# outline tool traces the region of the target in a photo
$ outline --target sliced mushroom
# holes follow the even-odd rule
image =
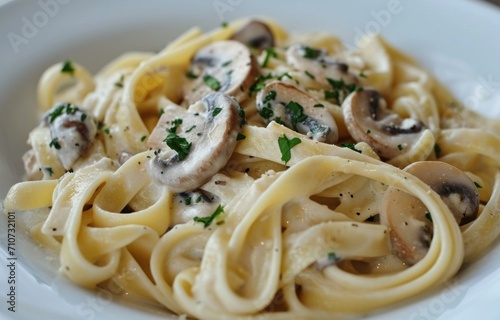
[[[161,141],[161,146],[167,150],[159,151],[151,165],[151,169],[158,182],[169,187],[174,192],[184,192],[196,189],[208,181],[215,174],[225,166],[234,150],[237,140],[237,136],[243,125],[242,109],[234,99],[221,93],[210,93],[193,107],[203,109],[204,113],[194,112],[181,113],[172,118],[167,118],[172,115],[166,113],[161,117],[155,130],[163,131],[163,136],[165,140]],[[184,154],[178,149],[174,151],[176,142],[180,141],[184,139]],[[169,136],[173,137],[173,149],[167,147],[164,141],[168,141]],[[158,138],[150,138],[148,144],[159,143],[151,140]],[[153,132],[152,137],[159,137]]]
[[[308,47],[302,44],[294,44],[288,48],[286,55],[287,63],[299,71],[307,72],[313,76],[316,81],[326,86],[332,85],[332,81],[338,81],[342,80],[344,84],[349,85],[358,83],[357,77],[348,71],[348,65],[342,62],[336,60],[328,56],[326,51],[322,49],[317,49]]]
[[[326,108],[315,99],[303,91],[292,85],[282,82],[276,81],[268,84],[258,93],[256,100],[259,113],[267,122],[275,121],[301,133],[311,136],[313,140],[334,144],[338,139],[338,130],[335,121]]]
[[[390,159],[402,153],[410,146],[419,140],[425,129],[424,123],[416,119],[402,119],[396,114],[387,109],[387,104],[378,91],[372,90],[360,90],[352,93],[346,98],[342,104],[343,113],[346,126],[351,136],[358,142],[364,141],[372,146],[379,156],[386,159]]]
[[[239,29],[232,35],[231,39],[238,41],[252,48],[259,49],[259,50],[275,46],[274,36],[271,30],[268,25],[260,21],[255,20],[251,20],[246,24]]]
[[[75,162],[86,155],[92,146],[97,133],[97,129],[96,122],[93,116],[73,105],[68,103],[56,104],[51,110],[49,110],[44,118],[44,122],[49,126],[51,138],[50,146],[53,147],[65,170],[70,170]]]
[[[419,199],[394,187],[389,187],[381,201],[380,214],[380,223],[390,227],[390,237],[393,253],[406,263],[413,265],[423,258],[429,249],[433,233],[432,214]],[[429,185],[435,192],[439,194],[454,216],[457,222],[462,225],[471,221],[476,218],[479,207],[479,199],[476,187],[470,178],[462,171],[446,163],[437,161],[420,161],[407,166],[405,170]]]
[[[207,94],[216,91],[229,95],[241,102],[248,98],[248,92],[259,72],[258,62],[251,53],[248,47],[237,41],[229,40],[215,42],[199,50],[193,58],[188,74],[190,79],[184,86],[184,99],[187,104],[192,104],[198,101]]]
[[[430,186],[435,192],[439,194],[444,202],[450,209],[459,225],[464,225],[474,220],[477,216],[479,208],[479,194],[476,186],[467,174],[455,167],[444,162],[438,161],[418,161],[406,167],[405,171],[411,173]]]

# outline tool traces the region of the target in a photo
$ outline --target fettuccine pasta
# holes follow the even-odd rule
[[[82,66],[69,60],[48,68],[39,81],[38,96],[41,123],[29,134],[29,149],[23,157],[27,180],[12,186],[3,203],[6,211],[34,211],[42,222],[30,225],[32,238],[60,255],[60,272],[79,286],[104,288],[117,285],[131,296],[156,302],[176,314],[202,319],[285,319],[328,319],[367,314],[419,294],[451,279],[463,265],[485,250],[500,234],[500,120],[483,118],[464,107],[423,68],[378,36],[372,36],[355,50],[346,50],[339,39],[328,34],[290,35],[277,24],[266,20],[240,20],[207,33],[194,27],[157,53],[125,53],[93,76]]]

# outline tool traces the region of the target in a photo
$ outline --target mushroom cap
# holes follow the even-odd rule
[[[256,77],[260,74],[258,62],[247,46],[237,41],[231,40],[213,42],[212,43],[200,49],[193,58],[190,68],[190,73],[196,76],[196,79],[189,79],[183,87],[185,102],[190,105],[198,101],[207,94],[214,92],[220,92],[226,94],[235,98],[238,102],[242,102],[248,98],[248,91],[254,82]]]
[[[170,125],[177,119],[182,119],[182,124],[178,125],[176,132],[178,136],[187,140],[191,145],[189,152],[185,158],[181,159],[178,154],[168,148],[163,152],[158,153],[151,163],[151,170],[155,178],[159,183],[167,186],[174,192],[184,192],[194,190],[202,185],[225,166],[233,152],[237,142],[237,135],[241,131],[242,121],[240,114],[241,109],[235,99],[221,93],[210,93],[198,102],[197,107],[203,107],[206,111],[202,113],[186,112],[173,119],[168,120]],[[166,112],[161,118],[157,127],[164,126],[166,122],[164,117],[168,116]],[[164,131],[164,138],[169,132]],[[163,147],[167,147],[164,142]]]
[[[346,126],[351,136],[358,142],[365,142],[372,146],[379,156],[386,159],[390,159],[401,154],[407,147],[412,145],[419,140],[425,129],[425,127],[422,122],[416,119],[402,119],[396,114],[387,109],[386,103],[378,91],[369,89],[352,92],[342,103],[343,114]]]
[[[348,71],[348,65],[332,58],[328,56],[326,51],[322,49],[318,49],[310,48],[302,44],[293,44],[287,49],[286,56],[287,63],[297,70],[305,72],[306,71],[313,75],[315,80],[324,85],[329,87],[330,84],[328,79],[338,81],[342,80],[346,85],[355,84],[358,82],[357,77]]]
[[[65,170],[70,170],[75,162],[82,157],[86,155],[92,146],[97,132],[96,122],[93,116],[80,109],[76,106],[68,103],[59,103],[47,112],[43,119],[44,123],[48,124],[52,141],[51,144],[55,147],[56,153],[62,164]]]
[[[255,20],[251,20],[244,25],[235,32],[230,39],[240,42],[244,44],[249,47],[261,50],[269,47],[273,47],[275,44],[274,36],[269,26],[261,21]]]
[[[410,164],[404,170],[414,175],[427,184],[436,192],[450,209],[459,225],[464,225],[474,220],[477,216],[479,209],[479,194],[476,186],[469,176],[459,169],[447,163],[440,161],[421,161]]]
[[[413,265],[424,257],[429,248],[432,237],[433,226],[431,219],[428,215],[432,214],[419,199],[394,187],[389,187],[385,193],[380,206],[380,222],[390,228],[389,234],[394,254],[406,263]],[[438,194],[451,211],[460,226],[476,219],[479,208],[479,196],[476,187],[471,179],[462,171],[453,166],[441,161],[419,161],[409,165],[404,170],[420,179]]]
[[[268,122],[275,121],[303,134],[310,135],[313,140],[329,143],[335,143],[338,139],[338,129],[335,121],[327,109],[314,98],[305,92],[294,86],[280,81],[275,81],[268,84],[258,93],[256,98],[257,104],[257,108],[261,116]],[[300,110],[289,109],[289,103],[296,103],[295,107]]]

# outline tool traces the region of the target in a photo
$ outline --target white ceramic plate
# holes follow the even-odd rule
[[[101,1],[67,0],[14,1],[0,0],[0,28],[0,198],[4,197],[10,186],[22,178],[22,167],[20,158],[26,147],[25,143],[29,130],[37,124],[36,105],[36,84],[43,70],[52,64],[70,58],[88,67],[94,72],[122,52],[159,50],[169,41],[193,25],[198,25],[207,30],[219,26],[222,22],[245,16],[266,16],[274,18],[291,31],[327,31],[340,35],[345,42],[352,45],[363,32],[380,31],[390,42],[417,58],[455,93],[458,99],[481,113],[500,117],[500,74],[498,30],[500,30],[500,10],[481,2],[460,0],[424,1],[399,0],[325,1],[284,1],[252,0],[168,1],[162,0],[136,1]],[[2,215],[0,246],[0,315],[5,318],[22,319],[125,319],[129,318],[164,319],[167,313],[161,309],[120,299],[103,292],[89,291],[76,287],[56,273],[57,261],[47,257],[46,253],[32,242],[19,224],[16,230],[16,313],[8,311],[7,261],[6,252],[7,240],[5,219]],[[469,319],[475,317],[482,319],[500,319],[500,310],[497,305],[500,300],[500,244],[498,240],[490,251],[470,266],[465,267],[455,279],[443,287],[371,316],[375,319]]]

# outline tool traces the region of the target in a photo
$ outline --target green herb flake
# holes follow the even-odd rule
[[[328,261],[335,262],[337,261],[337,257],[335,253],[333,252],[329,252],[327,255],[327,257]]]
[[[228,22],[224,21],[221,23],[221,27],[223,28],[227,28],[228,26]]]
[[[141,137],[140,140],[142,142],[144,142],[146,140],[147,136],[145,135]]]
[[[251,97],[253,93],[262,90],[265,86],[265,81],[270,79],[273,77],[271,73],[266,74],[268,75],[260,75],[257,77],[256,78],[254,83],[250,86],[248,95]]]
[[[232,63],[232,60],[229,60],[223,63],[222,64],[222,65],[220,66],[225,67]]]
[[[176,134],[171,132],[167,136],[163,141],[173,150],[177,152],[179,160],[183,160],[187,156],[192,145],[192,143],[189,143],[186,139],[181,137]]]
[[[325,90],[324,93],[324,99],[326,100],[328,100],[332,99],[337,100],[339,99],[339,95],[338,91],[331,91]]]
[[[268,66],[269,60],[271,57],[276,58],[278,57],[277,53],[273,50],[275,49],[269,47],[265,49],[266,53],[264,60],[261,66],[264,68]]]
[[[398,149],[398,150],[402,151],[403,150],[403,146],[400,144],[399,143],[397,147]]]
[[[61,69],[61,73],[67,73],[73,76],[75,71],[74,67],[73,66],[73,62],[71,60],[67,60],[63,63],[63,67]]]
[[[304,73],[310,78],[314,80],[315,79],[314,75],[312,75],[309,71],[305,70]]]
[[[339,147],[346,148],[350,149],[359,153],[362,153],[362,151],[358,149],[355,148],[355,144],[353,143],[343,143],[339,145],[341,146]]]
[[[190,79],[197,79],[199,75],[194,74],[190,69],[186,74],[186,77]]]
[[[117,82],[114,83],[115,86],[119,88],[123,88],[124,86],[124,75],[122,74]]]
[[[212,112],[212,117],[216,117],[222,110],[222,108],[216,107],[218,108],[214,108],[214,110]]]
[[[367,77],[367,75],[362,72],[360,72],[359,75],[359,77],[364,78],[366,79]]]
[[[430,222],[433,222],[432,217],[430,213],[431,212],[427,212],[426,211],[425,216]]]
[[[287,72],[277,77],[277,79],[281,81],[282,79],[286,77],[290,79],[293,79],[291,75]]]
[[[367,134],[371,134],[371,130],[369,129],[367,129],[366,132]]]
[[[186,134],[187,133],[191,132],[195,127],[196,129],[196,125],[192,125],[189,129],[186,130]]]
[[[52,167],[44,167],[44,170],[50,175],[48,176],[52,176],[54,173]]]
[[[441,151],[442,151],[440,146],[437,144],[435,144],[434,147],[434,152],[437,158],[438,157],[439,157],[441,153]]]
[[[185,199],[184,197],[185,205],[186,205],[188,206],[192,204],[192,200],[191,197],[186,197]]]
[[[238,133],[237,136],[236,140],[239,141],[243,140],[247,137],[241,133]]]
[[[212,76],[208,75],[204,75],[203,78],[204,83],[213,90],[216,91],[218,91],[219,90],[221,86],[219,81],[215,78]]]
[[[482,188],[482,187],[479,183],[475,182],[474,181],[474,186],[475,184],[476,188]]]
[[[199,196],[195,199],[195,203],[199,203],[202,199],[202,196],[201,195]]]
[[[273,110],[271,108],[267,107],[263,107],[263,108],[259,110],[259,115],[260,115],[265,119],[270,119],[274,114]]]
[[[49,122],[52,123],[56,118],[62,114],[66,106],[66,104],[62,104],[55,108],[54,111],[50,112],[49,115]]]
[[[300,139],[296,137],[292,139],[288,139],[284,133],[283,136],[278,138],[278,144],[282,155],[281,160],[284,161],[285,165],[290,161],[291,157],[291,149],[302,142],[301,141]]]
[[[82,113],[80,117],[80,121],[83,122],[86,120],[87,116],[87,114],[86,113]]]
[[[285,107],[285,109],[289,110],[289,111],[291,115],[291,122],[294,130],[296,130],[296,124],[304,121],[308,118],[307,117],[303,112],[303,108],[300,104],[293,101],[290,101]]]
[[[320,103],[316,104],[312,107],[317,108],[324,108],[324,105]]]
[[[213,222],[215,218],[223,213],[224,213],[223,207],[220,204],[216,209],[210,216],[204,217],[194,217],[194,222],[204,223],[204,228],[205,228],[209,227],[212,222]]]
[[[321,50],[316,49],[309,47],[305,46],[307,47],[304,47],[304,52],[303,56],[306,58],[311,59],[315,59],[319,57],[321,53]]]
[[[58,140],[57,136],[56,138],[53,138],[49,144],[49,147],[53,147],[57,150],[61,149],[61,146],[58,141]]]
[[[183,120],[179,118],[177,118],[172,121],[172,126],[169,130],[168,128],[168,132],[173,133],[175,134],[178,128],[183,122]]]

